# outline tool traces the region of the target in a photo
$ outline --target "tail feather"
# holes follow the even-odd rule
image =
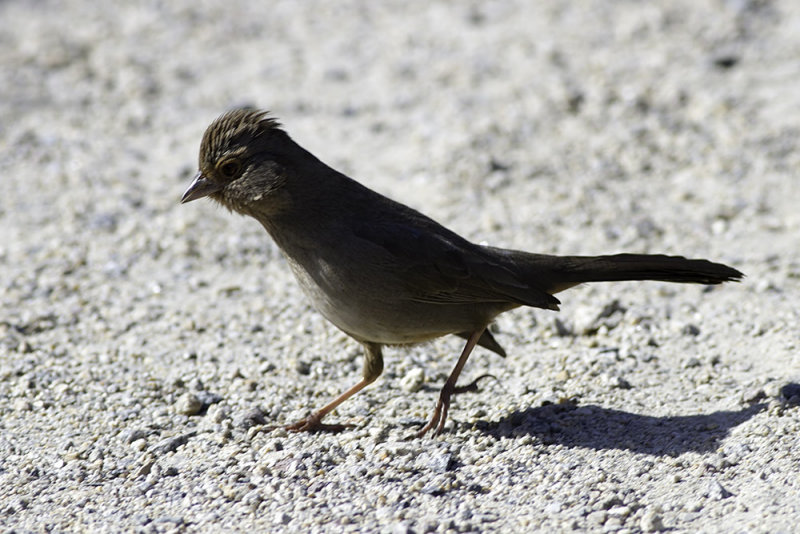
[[[682,283],[715,284],[731,281],[739,281],[744,275],[739,271],[726,265],[702,259],[689,259],[679,256],[636,254],[622,254],[598,256],[555,256],[525,253],[517,253],[514,259],[523,275],[527,269],[533,278],[531,282],[552,294],[585,282],[624,281],[649,280]]]

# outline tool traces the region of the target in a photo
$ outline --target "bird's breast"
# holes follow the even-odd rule
[[[346,333],[360,341],[399,345],[423,342],[448,334],[473,330],[488,323],[495,316],[487,317],[487,311],[477,305],[455,304],[440,304],[415,301],[407,296],[407,289],[389,274],[362,268],[343,270],[321,259],[301,264],[289,258],[289,262],[301,287],[316,309],[333,324]]]

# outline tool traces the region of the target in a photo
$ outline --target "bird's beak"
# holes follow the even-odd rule
[[[199,171],[195,176],[191,184],[183,195],[180,202],[185,203],[207,196],[222,189],[221,185],[210,181],[201,174]]]

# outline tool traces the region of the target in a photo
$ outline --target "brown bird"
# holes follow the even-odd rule
[[[205,131],[199,152],[199,171],[181,199],[182,204],[207,196],[229,209],[258,220],[281,249],[305,294],[329,321],[363,345],[366,357],[361,380],[321,409],[285,428],[294,431],[340,430],[348,425],[322,424],[322,419],[346,400],[377,379],[383,370],[382,346],[423,342],[452,333],[468,340],[454,368],[442,389],[429,422],[416,435],[422,436],[432,429],[437,436],[444,428],[452,395],[475,385],[456,387],[456,382],[472,350],[478,344],[504,357],[505,352],[486,327],[500,314],[523,305],[558,311],[560,302],[553,294],[585,282],[641,280],[710,284],[739,280],[744,275],[736,269],[706,260],[662,255],[621,254],[600,256],[555,256],[484,246],[470,242],[417,211],[377,193],[328,166],[293,141],[277,121],[265,112],[247,108],[233,110],[216,119]]]

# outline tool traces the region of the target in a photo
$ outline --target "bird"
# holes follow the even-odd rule
[[[207,127],[200,145],[198,171],[179,202],[185,203],[206,197],[230,210],[257,220],[276,243],[306,296],[327,320],[363,346],[365,357],[361,379],[326,405],[285,428],[294,432],[341,431],[353,425],[323,423],[323,419],[348,399],[376,380],[384,370],[382,347],[419,344],[451,333],[467,340],[454,367],[440,391],[430,418],[414,436],[443,433],[453,395],[475,388],[475,383],[458,387],[457,380],[473,349],[479,345],[503,357],[506,352],[487,328],[499,314],[524,306],[557,311],[561,302],[554,294],[587,282],[630,281],[647,280],[682,283],[713,284],[741,280],[744,275],[735,268],[706,260],[656,254],[623,253],[594,256],[559,256],[499,248],[471,242],[418,211],[374,191],[330,167],[294,141],[270,112],[248,107],[229,110]]]

